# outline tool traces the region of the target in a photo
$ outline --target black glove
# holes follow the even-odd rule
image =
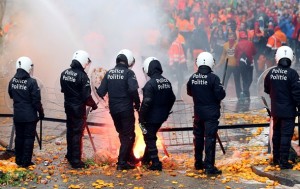
[[[140,112],[139,114],[139,123],[144,125],[145,124],[145,120],[143,116],[141,116]]]
[[[96,110],[98,107],[99,106],[95,103],[92,107],[92,110]]]
[[[39,119],[42,120],[43,120],[45,116],[44,112],[39,112]]]
[[[140,107],[140,105],[141,104],[137,103],[134,105],[134,109],[137,111],[139,111]]]

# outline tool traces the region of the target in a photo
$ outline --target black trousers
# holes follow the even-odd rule
[[[156,144],[157,140],[157,133],[160,128],[162,124],[163,123],[148,123],[144,125],[147,131],[147,134],[143,135],[144,136],[144,140],[146,145],[145,150],[143,157],[143,160],[148,162],[152,161],[152,163],[159,162],[158,151]]]
[[[31,163],[32,156],[33,152],[35,136],[37,122],[35,121],[33,122],[15,122],[16,135],[15,142],[15,147],[16,163],[19,165],[27,164]]]
[[[224,86],[226,90],[228,83],[228,82],[231,75],[233,75],[235,86],[236,93],[236,97],[239,98],[241,93],[241,88],[240,75],[240,71],[238,66],[228,66],[227,69],[226,78],[225,76]]]
[[[195,162],[196,163],[201,164],[203,159],[203,151],[205,147],[205,155],[204,164],[207,168],[212,167],[214,166],[215,162],[215,158],[216,140],[216,136],[217,134],[219,121],[217,120],[209,120],[203,121],[205,120],[194,119],[194,125],[193,129],[194,139]]]
[[[121,144],[120,147],[118,159],[118,164],[121,165],[126,163],[131,160],[134,156],[133,151],[133,147],[135,140],[135,131],[134,133],[135,126],[135,122],[134,111],[132,110],[130,111],[126,111],[111,115],[113,119],[116,130],[119,134],[119,139]]]
[[[86,121],[86,116],[78,117],[71,114],[67,114],[67,124],[66,122],[67,131],[66,135],[67,139],[67,157],[70,162],[75,164],[80,162],[81,161],[82,149],[82,139],[85,127]]]
[[[273,117],[273,136],[272,140],[273,146],[273,158],[279,160],[288,161],[289,151],[291,147],[291,141],[294,131],[295,125],[294,120],[296,119],[292,118],[284,118]]]
[[[243,97],[245,98],[249,98],[250,96],[250,88],[253,78],[253,65],[250,63],[246,65],[244,62],[240,62],[240,67],[239,65],[240,71],[242,82],[242,91],[244,95]]]

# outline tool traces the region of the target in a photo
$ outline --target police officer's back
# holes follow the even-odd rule
[[[87,166],[81,161],[82,149],[82,138],[86,123],[86,106],[90,106],[93,110],[97,109],[97,105],[93,99],[91,95],[91,90],[90,81],[84,69],[88,67],[91,62],[90,58],[88,53],[82,50],[79,50],[74,53],[71,64],[69,69],[64,70],[61,74],[60,80],[61,88],[61,92],[64,93],[64,104],[67,121],[66,125],[67,129],[67,152],[66,157],[69,162],[73,168],[83,168]]]
[[[219,119],[220,115],[220,103],[223,98],[225,98],[225,92],[220,82],[219,77],[212,72],[212,69],[208,63],[208,58],[203,60],[203,64],[201,64],[198,57],[197,61],[199,65],[198,67],[198,71],[191,76],[187,84],[187,94],[193,97],[194,107],[195,116],[196,116],[200,119],[204,120],[215,119]],[[207,52],[203,52],[205,56]],[[208,57],[212,58],[208,54]]]
[[[294,60],[294,54],[291,48],[287,46],[280,46],[276,52],[275,58],[276,60],[277,66],[271,69],[268,73],[265,78],[264,85],[264,91],[270,95],[271,101],[271,113],[273,120],[273,135],[272,139],[273,145],[273,162],[275,165],[279,165],[281,169],[291,169],[293,166],[288,162],[289,152],[291,145],[291,139],[294,132],[296,112],[297,104],[299,110],[300,98],[300,82],[298,73],[294,69],[290,68],[291,65]]]
[[[73,59],[69,69],[67,69],[61,73],[60,81],[61,85],[61,92],[64,93],[64,100],[65,98],[64,104],[67,115],[69,113],[77,117],[81,117],[86,116],[86,106],[90,106],[96,108],[96,104],[91,95],[91,90],[90,81],[87,74],[84,70],[91,62],[88,55],[85,51],[79,50],[74,53]]]
[[[97,93],[102,99],[108,92],[109,104],[109,108],[116,130],[119,134],[119,137],[121,145],[120,147],[117,165],[117,170],[122,170],[133,169],[137,161],[133,153],[133,147],[135,140],[135,131],[134,133],[135,126],[134,107],[137,111],[140,106],[140,101],[138,93],[138,83],[136,79],[135,73],[129,68],[133,66],[135,62],[135,60],[131,51],[127,49],[122,49],[118,54],[116,60],[116,66],[108,71],[107,72],[104,77],[99,88],[97,89]]]
[[[9,95],[13,100],[14,114],[13,118],[16,130],[15,149],[16,160],[16,164],[23,167],[27,167],[34,164],[31,161],[33,152],[35,135],[36,129],[36,124],[38,120],[37,112],[39,112],[39,118],[42,119],[44,118],[44,111],[41,102],[41,98],[40,89],[38,85],[36,80],[30,76],[33,72],[33,64],[30,58],[26,57],[20,57],[16,63],[16,67],[17,71],[13,78],[9,81],[8,91]]]
[[[218,129],[219,120],[220,114],[220,104],[221,100],[225,98],[225,92],[218,76],[211,72],[214,65],[214,58],[209,52],[203,52],[198,55],[196,62],[198,67],[198,71],[191,76],[187,84],[187,94],[193,97],[194,107],[194,124],[193,133],[195,137],[194,139],[195,155],[195,169],[199,170],[205,168],[205,172],[208,174],[221,174],[222,172],[215,167],[215,158],[216,136]],[[205,146],[205,158],[203,163],[203,152]],[[204,136],[205,138],[205,144],[204,141]]]
[[[98,95],[103,98],[108,92],[109,98],[109,108],[111,114],[116,114],[120,112],[129,111],[127,110],[133,111],[133,103],[138,110],[140,105],[140,101],[137,89],[139,88],[137,80],[134,72],[130,69],[127,69],[134,65],[134,58],[131,60],[127,60],[127,56],[119,53],[117,59],[117,63],[115,67],[107,72],[102,81],[100,86],[97,91]],[[126,62],[124,64],[121,62]]]
[[[163,122],[166,121],[169,115],[176,98],[175,98],[170,81],[163,76],[162,75],[163,71],[160,62],[154,57],[148,57],[144,62],[143,69],[145,74],[146,74],[151,78],[147,82],[143,88],[143,99],[139,114],[139,123],[143,125],[146,128],[147,132],[144,136],[144,138],[146,145],[145,152],[141,162],[144,164],[148,164],[152,162],[151,166],[148,167],[148,169],[153,170],[162,170],[162,164],[159,160],[157,147],[156,145],[157,137],[156,135]]]

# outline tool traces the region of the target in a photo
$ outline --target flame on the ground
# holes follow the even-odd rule
[[[140,128],[139,127],[138,123],[136,123],[135,126],[135,132],[136,136],[134,148],[134,154],[136,158],[139,158],[143,156],[146,144],[145,146],[145,144],[142,132]]]
[[[141,130],[138,124],[138,122],[135,126],[135,130],[136,136],[134,148],[134,156],[137,158],[139,158],[143,156],[146,144],[145,146],[145,144],[143,135]],[[158,149],[162,149],[162,145],[163,139],[162,141],[161,137],[157,136],[158,140],[157,138],[157,147]]]

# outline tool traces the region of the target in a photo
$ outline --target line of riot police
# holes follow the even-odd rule
[[[169,80],[162,75],[163,71],[160,61],[154,57],[147,57],[143,63],[143,71],[148,78],[146,83],[142,89],[143,97],[141,102],[138,92],[139,85],[135,74],[131,69],[136,62],[132,52],[127,49],[123,49],[117,54],[115,67],[107,71],[99,87],[96,91],[99,97],[103,98],[108,95],[109,110],[116,130],[119,134],[120,146],[117,165],[117,170],[134,169],[139,160],[151,170],[162,170],[162,164],[158,156],[158,150],[156,144],[158,131],[163,123],[167,120],[176,98]],[[193,98],[194,106],[194,125],[193,123],[195,169],[205,169],[206,174],[222,174],[215,166],[216,134],[217,136],[220,115],[221,101],[225,98],[226,94],[218,76],[213,73],[215,62],[214,57],[209,52],[203,52],[198,55],[196,62],[198,69],[190,78],[187,84],[187,94]],[[270,71],[265,80],[265,92],[271,95],[271,113],[275,121],[273,143],[274,164],[278,164],[282,168],[291,168],[287,161],[287,150],[290,146],[292,132],[295,126],[294,121],[297,106],[300,102],[300,83],[298,73],[290,67],[294,59],[293,51],[287,46],[280,47],[276,54],[277,67]],[[67,152],[65,157],[73,168],[83,168],[87,166],[82,160],[82,139],[87,119],[86,106],[90,106],[95,111],[98,107],[91,95],[90,81],[85,70],[91,63],[89,55],[86,51],[80,50],[74,53],[70,67],[61,73],[60,81],[61,91],[64,95],[64,105],[67,122],[66,127]],[[16,153],[16,162],[19,166],[26,167],[33,165],[32,156],[35,130],[37,121],[44,118],[44,112],[41,100],[40,90],[35,79],[31,77],[33,69],[33,64],[29,57],[20,57],[16,63],[16,73],[9,83],[8,92],[14,103],[14,122],[16,129],[15,149]],[[141,159],[134,158],[133,149],[135,138],[135,118],[134,111],[138,112],[140,125],[148,132],[144,132],[145,150]],[[278,79],[271,73],[279,71],[288,79]],[[288,108],[290,113],[285,112]],[[202,157],[205,151],[205,158]],[[23,87],[14,87],[19,85]]]

